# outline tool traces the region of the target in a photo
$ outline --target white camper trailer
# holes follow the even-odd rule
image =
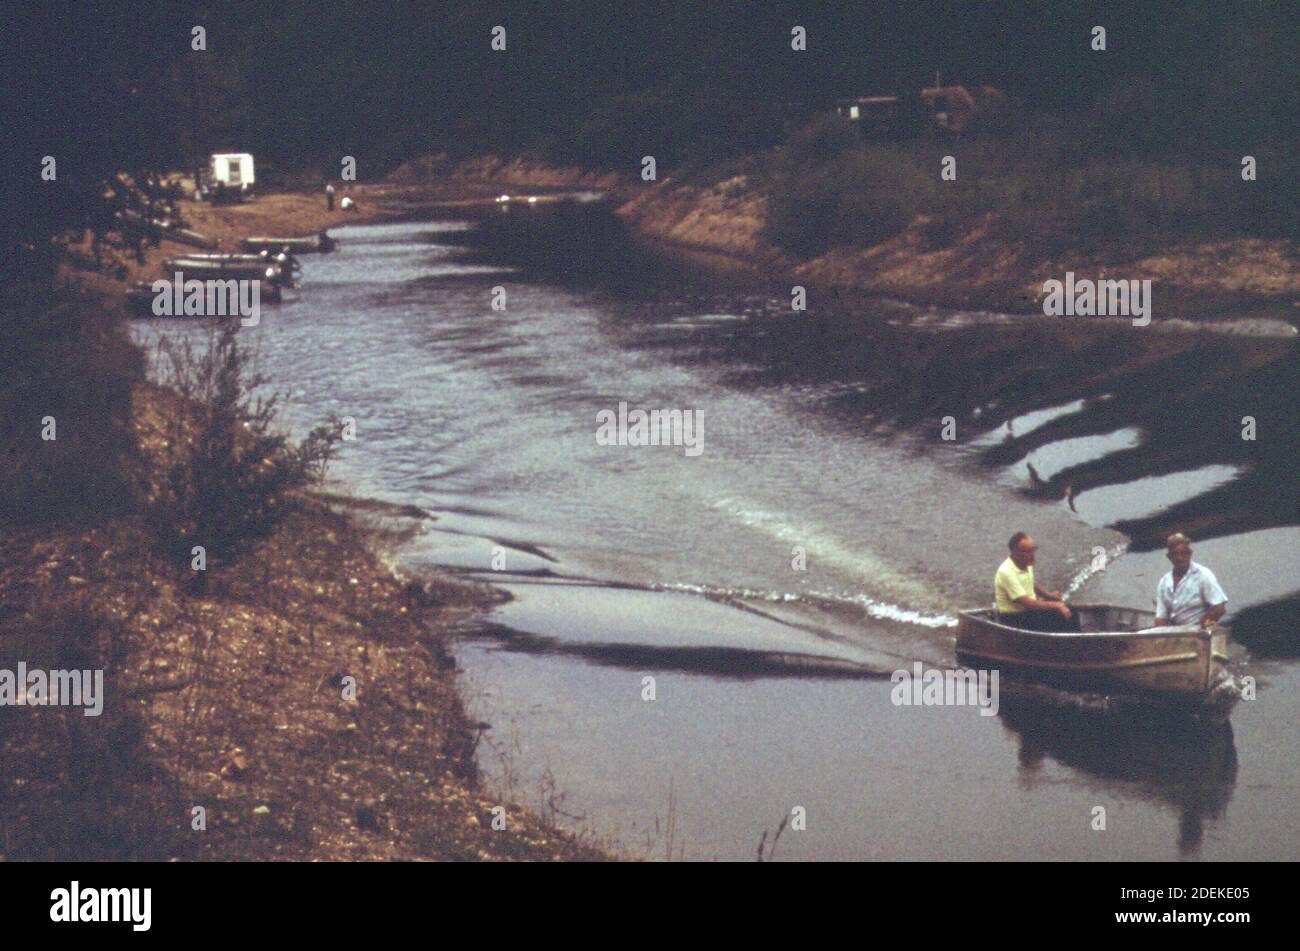
[[[246,197],[253,192],[255,184],[254,162],[252,154],[242,153],[219,153],[211,156],[205,189],[209,196],[222,195],[227,198]]]

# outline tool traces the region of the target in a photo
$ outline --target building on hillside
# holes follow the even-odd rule
[[[970,88],[962,85],[936,86],[898,95],[886,94],[840,99],[836,101],[836,113],[859,124],[865,134],[908,134],[922,131],[927,128],[954,134],[961,134],[994,124],[994,120],[1005,116],[1008,105],[1007,97],[995,87],[986,85]]]
[[[209,166],[202,176],[202,181],[199,185],[199,196],[215,202],[244,200],[253,194],[255,186],[255,176],[253,155],[246,153],[215,153],[210,156]]]

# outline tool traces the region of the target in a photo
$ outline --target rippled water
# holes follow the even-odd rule
[[[333,473],[359,494],[422,507],[436,517],[400,554],[409,566],[450,566],[503,584],[516,599],[466,628],[459,655],[475,712],[492,723],[482,761],[497,786],[652,856],[746,857],[796,804],[809,810],[808,831],[783,833],[777,857],[1296,857],[1294,733],[1281,711],[1295,712],[1293,663],[1238,654],[1270,687],[1213,735],[1134,744],[1132,728],[1012,711],[988,720],[967,709],[900,709],[889,702],[888,672],[916,661],[951,665],[955,610],[988,602],[990,580],[1013,530],[1031,530],[1040,544],[1039,579],[1120,603],[1148,604],[1162,560],[1157,552],[1125,554],[1091,577],[1095,553],[1141,549],[1170,509],[1256,512],[1216,523],[1197,557],[1216,568],[1237,610],[1295,592],[1300,535],[1277,516],[1276,485],[1241,503],[1263,463],[1214,438],[1165,443],[1206,393],[1168,394],[1182,369],[1211,366],[1227,380],[1253,379],[1295,359],[1290,339],[1151,342],[1126,332],[946,319],[882,307],[878,315],[790,314],[782,301],[668,281],[561,280],[476,250],[472,222],[442,220],[339,228],[340,251],[304,260],[302,289],[241,334],[282,394],[288,422],[301,433],[332,414],[356,418],[357,440],[346,445]],[[704,450],[597,445],[597,414],[625,402],[632,408],[689,410],[702,415]],[[136,325],[141,336],[206,333],[200,325],[157,320]],[[1120,832],[1090,832],[1089,808],[1112,803]],[[1262,777],[1242,794],[1238,768]],[[656,677],[656,699],[643,700],[644,676]],[[505,309],[493,309],[493,288],[505,289]],[[951,417],[958,438],[943,439],[944,417]]]

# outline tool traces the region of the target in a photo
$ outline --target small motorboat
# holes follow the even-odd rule
[[[125,290],[125,300],[128,311],[133,315],[146,317],[161,316],[179,316],[173,313],[156,314],[154,305],[159,296],[150,282],[139,281]],[[281,286],[277,283],[261,280],[259,288],[259,303],[279,303],[282,299]],[[162,293],[173,295],[174,291],[170,288]]]
[[[115,215],[123,230],[146,234],[161,240],[169,240],[179,243],[207,249],[216,249],[219,244],[218,240],[181,226],[178,222],[166,219],[149,218],[138,212],[131,210],[124,210]]]
[[[147,316],[153,316],[153,305],[158,296],[150,283],[141,281],[136,283],[125,291],[125,298],[128,311],[133,314]]]
[[[201,253],[197,252],[178,255],[178,259],[197,262],[230,265],[254,265],[259,264],[286,267],[299,271],[302,265],[294,256],[280,252],[274,255],[267,250],[256,253]]]
[[[1219,625],[1154,626],[1154,613],[1145,610],[1101,604],[1070,605],[1079,618],[1084,633],[1057,633],[1025,630],[1000,623],[992,608],[959,612],[956,653],[961,658],[1056,686],[1186,702],[1196,705],[1220,704],[1234,693],[1232,676],[1226,671],[1228,630]]]
[[[286,238],[266,237],[250,237],[242,240],[241,245],[244,251],[255,253],[265,250],[274,253],[283,252],[289,254],[314,253],[326,253],[335,249],[338,243],[324,231],[316,235]]]
[[[256,258],[249,262],[228,262],[204,260],[192,256],[164,259],[163,266],[168,274],[180,273],[184,279],[207,280],[258,280],[266,284],[293,285],[295,276],[291,265],[286,262],[278,262],[274,260],[261,260]]]

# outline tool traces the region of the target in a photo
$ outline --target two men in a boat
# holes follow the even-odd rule
[[[1046,590],[1035,581],[1033,571],[1037,548],[1033,539],[1024,532],[1018,532],[1009,540],[1009,556],[998,569],[995,578],[996,609],[1001,623],[1027,630],[1050,632],[1077,632],[1081,630],[1079,618],[1064,602],[1059,592]],[[1192,560],[1191,541],[1185,534],[1177,533],[1167,538],[1167,556],[1173,568],[1162,577],[1157,586],[1155,620],[1157,626],[1197,624],[1208,626],[1218,621],[1226,612],[1227,598],[1212,571]]]
[[[1227,598],[1212,571],[1192,560],[1191,540],[1181,532],[1167,538],[1167,557],[1174,567],[1160,579],[1157,587],[1155,621],[1156,626],[1177,626],[1197,623],[1208,626],[1219,620],[1226,611]]]
[[[1001,623],[1028,630],[1055,632],[1077,632],[1081,631],[1079,618],[1063,601],[1060,592],[1046,590],[1034,580],[1033,566],[1036,559],[1037,546],[1033,539],[1024,532],[1018,532],[1009,540],[1009,556],[998,569],[995,578],[996,609]]]

